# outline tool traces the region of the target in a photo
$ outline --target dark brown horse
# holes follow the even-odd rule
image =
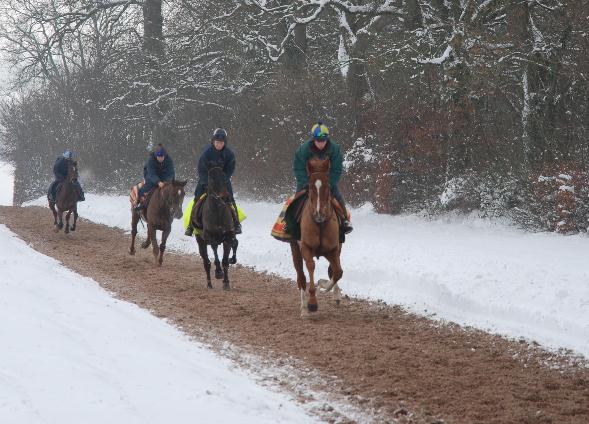
[[[77,203],[79,199],[79,191],[75,183],[78,177],[77,162],[69,160],[66,179],[61,182],[57,185],[55,202],[48,196],[48,203],[54,217],[54,231],[57,232],[64,227],[63,218],[63,213],[67,211],[66,216],[66,223],[64,232],[67,234],[70,230],[75,232],[78,215],[77,210]],[[74,216],[73,220],[73,224],[70,228],[69,221],[72,212]]]
[[[301,231],[301,240],[290,244],[294,264],[297,275],[297,285],[299,289],[301,303],[300,308],[302,317],[307,317],[309,312],[315,312],[318,308],[314,278],[315,264],[314,257],[324,256],[329,262],[328,272],[330,280],[319,280],[319,287],[328,291],[333,289],[336,302],[339,306],[341,299],[341,290],[337,285],[343,274],[340,262],[341,245],[340,238],[340,223],[332,202],[329,181],[329,160],[312,159],[307,164],[307,172],[309,176],[308,196],[303,207],[300,223]],[[307,292],[307,284],[303,268],[303,259],[306,265],[310,279]]]
[[[187,182],[185,181],[181,182],[173,180],[174,181],[164,183],[162,187],[158,187],[154,190],[146,210],[140,212],[136,210],[133,203],[131,207],[132,213],[131,233],[132,237],[129,254],[135,255],[135,240],[137,233],[137,224],[141,217],[147,222],[147,240],[141,244],[141,248],[147,249],[151,243],[156,266],[162,265],[166,242],[171,230],[171,226],[174,218],[179,219],[183,217],[182,206],[185,194],[184,188]],[[162,238],[158,249],[156,230],[162,231]]]
[[[207,287],[212,289],[211,276],[211,262],[208,256],[207,246],[209,245],[213,248],[215,267],[215,279],[223,278],[223,289],[230,290],[229,275],[229,264],[236,262],[235,253],[237,246],[232,211],[233,207],[228,200],[230,196],[227,189],[226,178],[221,167],[212,167],[208,173],[208,180],[207,195],[202,206],[202,231],[196,235],[196,239],[207,277]],[[197,229],[197,208],[194,208],[191,218],[191,225]],[[223,255],[221,263],[219,259],[217,249],[222,244],[223,246]],[[233,259],[229,259],[231,248],[234,252]],[[220,266],[222,262],[222,271]]]

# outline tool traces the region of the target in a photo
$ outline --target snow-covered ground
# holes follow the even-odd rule
[[[186,337],[170,325],[132,304],[115,299],[92,280],[73,273],[54,260],[35,251],[14,235],[4,225],[0,226],[0,422],[13,424],[56,423],[193,423],[197,422],[238,423],[314,422],[303,409],[285,395],[277,393],[258,385],[249,377],[230,363]]]
[[[0,180],[3,182],[0,186],[0,205],[12,205],[13,197],[13,186],[14,184],[12,175],[14,171],[12,166],[6,163],[0,162]]]
[[[340,285],[346,294],[400,305],[413,312],[486,330],[511,337],[532,339],[550,349],[569,348],[589,358],[589,238],[585,235],[570,236],[542,233],[531,234],[499,222],[492,222],[474,217],[448,217],[431,221],[415,216],[392,216],[375,214],[368,205],[351,212],[355,231],[349,235],[342,252],[344,275]],[[240,238],[238,261],[253,268],[294,278],[289,246],[270,237],[270,229],[281,208],[281,204],[239,201],[248,216],[243,225],[244,233]],[[79,204],[80,215],[93,221],[130,230],[129,202],[126,196],[109,197],[89,194],[86,202]],[[195,240],[184,236],[181,221],[176,221],[167,246],[181,251],[196,253]],[[326,261],[321,258],[317,273],[323,278],[326,273]],[[45,199],[40,199],[32,204],[45,205]],[[298,297],[293,288],[293,303]],[[94,207],[99,201],[100,208]]]

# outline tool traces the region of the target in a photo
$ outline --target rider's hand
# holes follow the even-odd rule
[[[160,181],[161,182],[158,182],[159,189],[160,188],[164,187],[164,182]]]

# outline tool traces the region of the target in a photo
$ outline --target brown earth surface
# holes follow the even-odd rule
[[[332,422],[447,423],[589,423],[589,369],[582,359],[567,355],[556,355],[529,344],[433,321],[410,314],[397,307],[345,297],[338,308],[328,293],[319,295],[319,312],[310,320],[299,318],[299,297],[293,281],[235,266],[231,268],[232,290],[223,292],[221,281],[214,281],[212,290],[207,289],[201,261],[197,256],[166,251],[162,269],[153,267],[151,250],[140,250],[134,257],[127,254],[131,237],[119,230],[80,219],[77,232],[68,235],[52,232],[52,218],[47,208],[0,207],[0,221],[39,252],[55,258],[71,269],[94,280],[121,299],[135,303],[178,326],[187,334],[219,351],[252,371],[262,383],[289,392],[303,404],[316,403],[309,409],[321,419]],[[279,243],[268,238],[268,243]]]

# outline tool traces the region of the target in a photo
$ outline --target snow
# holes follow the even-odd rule
[[[453,50],[452,46],[448,45],[442,55],[438,57],[434,58],[418,60],[419,63],[424,64],[441,64],[448,60]]]
[[[553,234],[530,234],[501,223],[494,223],[473,217],[430,221],[414,216],[390,216],[377,214],[368,206],[352,211],[355,231],[349,236],[343,251],[344,278],[340,284],[345,293],[363,298],[384,300],[388,303],[402,305],[411,311],[509,336],[533,339],[549,348],[569,348],[589,357],[589,275],[584,254],[589,246],[589,241],[585,235],[565,237]],[[287,244],[274,241],[269,235],[270,228],[281,208],[280,204],[240,201],[249,217],[243,224],[245,233],[240,237],[239,262],[257,269],[292,278],[294,274]],[[91,220],[129,230],[128,200],[125,196],[109,197],[88,194],[88,201],[80,204],[80,215]],[[181,222],[176,221],[167,246],[185,252],[196,253],[196,242],[182,235]],[[321,275],[325,275],[326,265],[322,259],[317,271]],[[90,207],[98,201],[102,205],[100,209]],[[35,203],[45,204],[41,199]]]
[[[168,324],[134,305],[114,298],[92,280],[73,273],[54,260],[35,251],[20,240],[4,226],[0,224],[0,335],[2,354],[0,364],[0,422],[13,424],[56,423],[187,423],[192,422],[238,423],[314,422],[303,409],[287,396],[258,385],[244,372],[234,368],[228,360],[220,357],[185,336]]]
[[[448,216],[432,221],[415,215],[398,216],[381,215],[374,212],[369,204],[361,208],[352,210],[352,220],[355,230],[347,238],[342,254],[344,273],[340,285],[345,294],[402,306],[411,312],[485,330],[510,337],[534,340],[549,349],[567,348],[589,357],[589,270],[586,257],[589,246],[587,235],[565,236],[549,233],[528,233],[502,222],[484,220],[475,216]],[[257,270],[270,272],[293,279],[295,275],[288,244],[274,240],[270,235],[270,229],[281,209],[281,204],[239,200],[248,217],[244,222],[238,253],[238,261]],[[80,215],[93,221],[130,230],[129,200],[126,196],[111,197],[88,194],[87,201],[79,204]],[[184,236],[181,221],[175,221],[168,243],[169,248],[196,254],[196,240]],[[321,258],[316,272],[323,279],[326,275],[326,262]],[[45,206],[44,198],[31,203]],[[293,284],[293,302],[297,301],[297,294]],[[140,226],[140,235],[146,232]],[[92,207],[100,202],[101,208]]]

